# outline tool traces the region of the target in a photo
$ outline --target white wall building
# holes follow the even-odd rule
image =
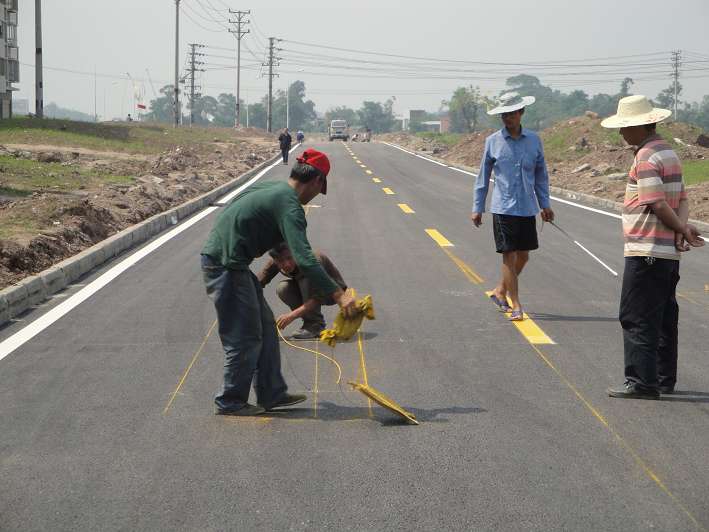
[[[12,92],[18,90],[12,84],[19,82],[19,58],[17,40],[18,8],[18,0],[0,0],[0,119],[12,118]]]

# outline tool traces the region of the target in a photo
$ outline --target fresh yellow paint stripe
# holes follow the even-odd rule
[[[403,212],[408,214],[412,214],[416,212],[415,211],[405,203],[399,203],[398,205]]]
[[[367,166],[363,164],[361,164],[359,165],[363,168],[367,168]]]
[[[449,250],[444,248],[443,250],[448,256],[458,267],[468,279],[472,283],[478,285],[483,283],[483,279],[466,263],[455,255]]]
[[[361,164],[362,164],[362,161],[358,159],[356,159],[356,163]]]
[[[448,240],[438,231],[435,229],[425,229],[426,233],[441,247],[454,247],[454,245]]]
[[[370,175],[374,173],[370,170],[365,170],[365,172],[369,175]]]
[[[525,313],[523,312],[524,320],[520,321],[514,321],[512,322],[522,335],[533,345],[555,345],[555,342]],[[486,294],[489,297],[494,291],[487,291]],[[508,301],[511,307],[511,301]]]
[[[524,321],[514,321],[512,322],[524,337],[533,345],[553,345],[556,343],[524,312]]]
[[[378,177],[373,177],[372,180],[374,183],[381,183],[381,179],[377,178]]]
[[[383,187],[382,190],[383,190],[385,194],[390,195],[394,195],[395,193],[394,191],[387,187]]]

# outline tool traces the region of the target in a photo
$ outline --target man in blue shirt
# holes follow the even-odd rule
[[[553,222],[554,215],[549,202],[549,181],[541,141],[536,133],[521,127],[521,120],[525,107],[534,103],[535,98],[531,96],[523,97],[514,92],[501,95],[498,107],[487,112],[491,115],[501,115],[504,127],[487,138],[479,172],[475,182],[471,220],[476,227],[481,226],[491,175],[494,169],[495,181],[490,208],[493,218],[493,230],[497,252],[502,254],[502,277],[490,296],[501,311],[510,313],[509,320],[522,321],[524,316],[518,293],[518,278],[529,258],[529,251],[538,248],[535,215],[541,211],[542,221]],[[512,306],[508,305],[508,296]]]

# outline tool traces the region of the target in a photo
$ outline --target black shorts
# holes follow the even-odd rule
[[[497,252],[500,253],[512,251],[518,251],[533,250],[538,248],[538,242],[536,228],[536,216],[529,217],[498,214],[493,214],[493,230]]]

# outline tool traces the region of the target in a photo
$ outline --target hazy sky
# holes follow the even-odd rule
[[[251,11],[252,31],[242,42],[254,55],[242,47],[242,80],[242,98],[258,99],[266,92],[267,80],[260,76],[256,64],[263,59],[265,42],[269,36],[335,47],[438,59],[511,63],[557,63],[568,60],[599,59],[632,56],[636,57],[610,60],[627,64],[607,70],[608,74],[574,76],[576,69],[563,63],[555,75],[539,69],[541,81],[566,92],[578,87],[589,93],[616,92],[624,70],[648,69],[628,76],[636,78],[667,78],[638,81],[632,91],[653,96],[670,83],[670,51],[679,48],[707,56],[692,55],[686,68],[703,69],[684,73],[685,99],[694,100],[709,92],[709,0],[625,0],[597,0],[586,2],[566,0],[506,0],[499,2],[471,0],[358,0],[354,1],[304,0],[298,2],[278,0],[182,0],[180,64],[183,68],[189,41],[220,48],[206,48],[205,68],[213,69],[202,74],[203,92],[215,96],[221,92],[236,92],[233,52],[236,40],[212,19],[226,23],[226,7]],[[152,77],[156,90],[174,79],[175,0],[43,0],[43,40],[45,72],[45,103],[53,102],[92,114],[95,100],[99,116],[118,117],[130,112],[133,89],[125,74],[144,84],[147,99],[153,98],[146,71]],[[435,111],[457,86],[474,84],[492,96],[504,88],[505,73],[485,73],[494,66],[442,63],[438,68],[468,69],[469,73],[443,73],[439,76],[457,79],[387,79],[372,71],[327,69],[317,63],[342,64],[338,57],[382,62],[378,64],[347,62],[348,66],[384,69],[402,67],[380,64],[406,61],[400,58],[357,54],[282,42],[281,76],[274,81],[279,89],[295,79],[305,80],[307,92],[321,113],[334,104],[358,107],[364,99],[382,100],[396,95],[395,111],[401,113],[417,107]],[[19,33],[20,59],[23,64],[17,97],[34,100],[34,1],[20,0]],[[93,75],[61,72],[48,67],[99,74],[95,96]],[[508,66],[510,73],[535,73],[529,66]],[[497,79],[464,79],[468,77]]]

